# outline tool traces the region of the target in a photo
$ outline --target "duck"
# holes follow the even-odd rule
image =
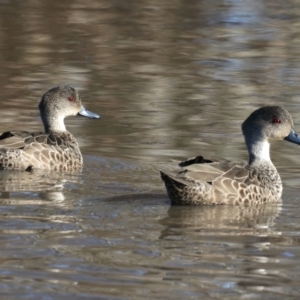
[[[270,157],[270,144],[275,141],[279,140],[283,140],[300,145],[300,139],[294,129],[293,120],[289,112],[282,107],[278,106],[266,106],[258,109],[251,113],[241,126],[249,156],[248,163],[243,163],[222,159],[216,160],[198,156],[179,163],[180,170],[170,172],[160,171],[161,178],[164,182],[171,204],[194,205],[222,205],[226,204],[239,205],[253,205],[273,202],[281,202],[282,190],[282,182],[279,174]]]
[[[0,170],[18,170],[31,171],[34,169],[44,169],[58,171],[69,171],[80,170],[83,165],[83,158],[78,144],[74,136],[65,127],[64,119],[69,116],[81,115],[88,118],[99,119],[99,115],[89,111],[83,106],[79,94],[74,87],[67,85],[53,87],[42,96],[39,106],[40,115],[44,126],[44,132],[12,131],[5,131],[0,136]]]

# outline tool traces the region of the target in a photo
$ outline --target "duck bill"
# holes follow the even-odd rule
[[[293,143],[298,144],[300,145],[300,139],[297,133],[292,129],[289,135],[287,137],[283,138],[288,141]]]
[[[94,113],[87,110],[82,106],[80,111],[78,113],[79,115],[90,118],[96,119],[100,118],[100,115]]]

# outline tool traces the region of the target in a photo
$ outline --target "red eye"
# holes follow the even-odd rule
[[[74,98],[70,96],[69,98],[68,96],[68,100],[71,102],[75,101],[74,100]]]
[[[273,123],[277,124],[281,123],[281,120],[277,117],[276,116],[273,120]]]

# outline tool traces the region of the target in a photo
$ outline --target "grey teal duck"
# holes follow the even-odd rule
[[[73,135],[67,131],[64,122],[65,117],[76,115],[78,114],[90,118],[100,118],[100,116],[86,110],[82,104],[79,94],[72,86],[58,86],[51,89],[43,95],[39,105],[40,114],[44,125],[45,132],[7,131],[0,135],[0,169],[11,170],[31,170],[35,168],[66,171],[80,170],[83,164],[82,155],[77,142]]]
[[[242,123],[242,130],[249,155],[249,163],[239,163],[223,160],[210,160],[200,156],[180,163],[181,170],[177,173],[176,172],[170,173],[161,171],[161,177],[165,184],[170,199],[172,204],[190,204],[197,205],[206,204],[210,205],[219,204],[235,204],[252,205],[269,202],[277,202],[281,201],[282,189],[282,183],[278,173],[270,158],[270,143],[276,140],[285,140],[293,143],[300,144],[300,139],[293,129],[293,121],[291,115],[284,108],[277,106],[267,106],[256,110]]]

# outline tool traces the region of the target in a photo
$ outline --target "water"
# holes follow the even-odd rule
[[[241,160],[247,158],[240,126],[243,120],[256,108],[271,104],[282,105],[293,114],[296,131],[300,132],[299,84],[300,80],[299,37],[300,4],[296,1],[126,1],[34,1],[0,0],[0,132],[10,129],[42,130],[37,108],[41,95],[51,87],[60,84],[71,84],[79,90],[86,108],[103,116],[99,121],[82,118],[67,118],[66,125],[80,143],[85,163],[82,174],[0,172],[0,241],[0,295],[6,299],[143,299],[297,299],[300,295],[299,198],[300,165],[297,146],[282,141],[272,145],[271,156],[281,175],[284,185],[283,204],[241,209],[236,207],[179,207],[170,205],[158,169],[173,168],[172,159],[180,160],[197,155]]]

